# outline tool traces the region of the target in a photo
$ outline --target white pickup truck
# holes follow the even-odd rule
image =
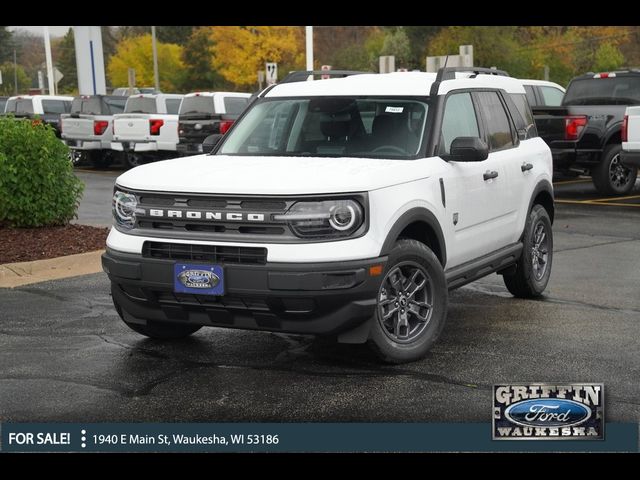
[[[620,159],[623,166],[632,169],[640,168],[640,106],[629,106],[626,110],[623,122],[621,135],[622,143],[622,149]]]
[[[178,143],[178,114],[183,95],[175,94],[141,94],[129,97],[123,114],[114,115],[113,140],[111,146],[112,150],[125,152],[125,162],[131,168],[150,161],[175,157],[176,147]]]
[[[70,147],[74,164],[82,160],[87,160],[98,168],[107,168],[115,159],[115,153],[111,148],[113,129],[113,115],[123,112],[127,100],[126,96],[86,95],[74,97],[71,107],[71,113],[61,115],[61,127],[62,137],[66,144]]]

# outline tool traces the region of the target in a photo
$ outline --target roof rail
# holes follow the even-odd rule
[[[342,70],[310,70],[308,71],[292,71],[279,82],[279,84],[306,81],[309,76],[324,75],[341,78],[354,75],[363,74],[370,74],[374,72]]]
[[[434,96],[437,95],[439,86],[442,81],[455,79],[455,73],[462,72],[472,73],[476,75],[483,74],[487,74],[501,76],[509,76],[507,71],[490,68],[480,67],[443,67],[438,70],[436,77],[436,79],[432,85],[430,95]]]

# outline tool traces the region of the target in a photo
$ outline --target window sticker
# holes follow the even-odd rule
[[[397,107],[387,106],[385,110],[385,113],[402,113],[404,109],[404,107]]]

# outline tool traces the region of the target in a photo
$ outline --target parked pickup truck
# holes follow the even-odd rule
[[[116,158],[115,152],[111,148],[113,125],[113,115],[123,112],[127,100],[126,96],[85,95],[75,97],[71,106],[71,113],[61,115],[61,125],[62,137],[71,149],[74,163],[81,160],[86,160],[99,168],[107,168]]]
[[[185,95],[180,108],[178,133],[179,137],[178,152],[183,156],[195,154],[203,152],[202,144],[205,138],[213,134],[224,134],[241,114],[248,104],[251,95],[247,93],[223,92],[197,92]]]
[[[626,109],[622,130],[622,143],[621,162],[624,167],[629,169],[636,170],[640,167],[640,106],[633,106]]]
[[[178,114],[183,95],[173,94],[139,94],[128,98],[124,112],[114,116],[112,150],[125,152],[125,162],[130,168],[150,161],[176,157],[176,146],[178,142]]]
[[[56,134],[60,139],[60,114],[69,113],[73,97],[67,96],[35,95],[22,95],[10,97],[7,101],[5,108],[5,114],[9,114],[13,115],[17,118],[39,119],[45,123],[51,125],[54,129]]]
[[[623,195],[632,190],[637,177],[637,169],[628,168],[621,163],[620,158],[623,120],[627,106],[640,104],[640,70],[627,70],[622,71],[599,73],[589,73],[574,78],[569,84],[561,106],[557,107],[534,107],[533,110],[539,135],[547,142],[553,154],[554,168],[555,172],[587,174],[591,175],[594,184],[599,192],[606,195]]]

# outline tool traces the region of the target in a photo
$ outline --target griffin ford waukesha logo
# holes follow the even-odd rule
[[[579,384],[561,385],[539,384],[494,385],[493,440],[520,439],[570,440],[583,439],[600,440],[604,438],[604,384]]]
[[[210,271],[202,270],[184,270],[178,275],[178,279],[186,288],[211,289],[218,285],[220,279],[216,274]]]

